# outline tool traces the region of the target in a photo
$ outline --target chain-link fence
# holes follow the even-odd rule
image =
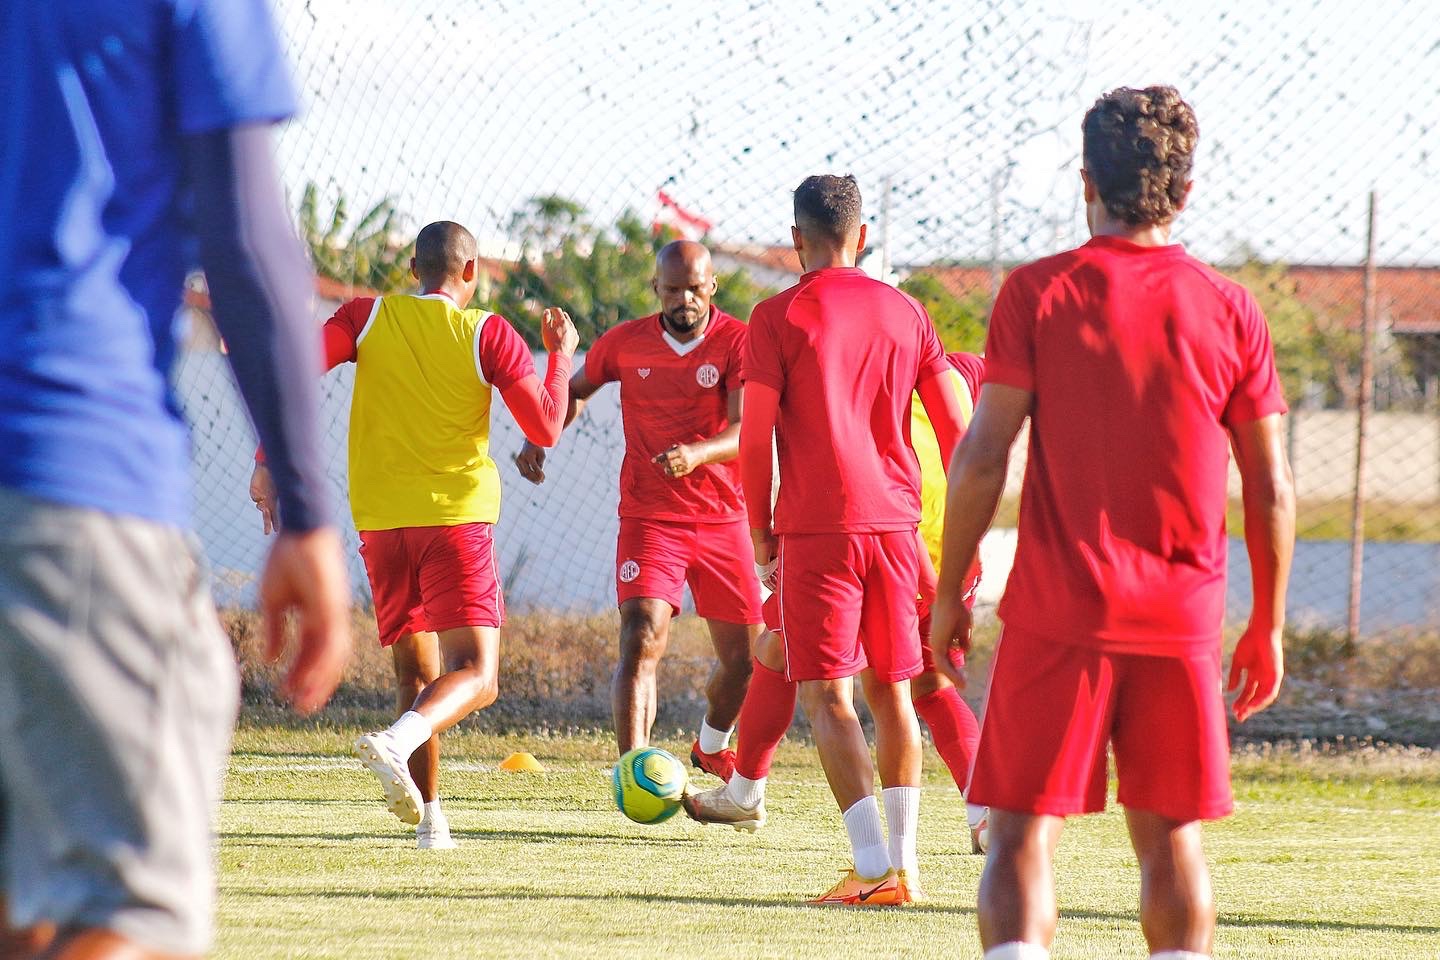
[[[322,316],[354,287],[391,288],[403,281],[407,241],[425,221],[454,218],[477,233],[488,269],[480,296],[528,331],[541,299],[566,304],[588,333],[652,309],[647,282],[658,230],[704,233],[724,274],[725,306],[742,315],[758,296],[791,283],[799,268],[787,245],[791,188],[813,171],[854,172],[865,193],[872,251],[862,265],[923,299],[950,347],[979,348],[990,298],[1009,267],[1084,241],[1085,228],[1078,170],[1080,117],[1097,95],[1120,84],[1175,83],[1197,108],[1202,132],[1194,194],[1175,237],[1252,288],[1269,315],[1292,408],[1290,447],[1300,494],[1300,532],[1291,603],[1293,620],[1344,628],[1351,589],[1367,259],[1367,194],[1376,189],[1373,401],[1366,426],[1362,630],[1433,626],[1440,604],[1440,244],[1431,227],[1440,217],[1440,24],[1422,4],[1295,0],[1278,3],[939,2],[935,0],[671,3],[576,0],[388,4],[382,0],[280,0],[278,14],[307,107],[280,137],[281,164],[321,278]],[[504,410],[495,411],[492,447],[506,486],[499,540],[512,604],[596,610],[610,603],[620,437],[615,390],[607,388],[561,442],[540,489],[523,482],[508,460],[521,440]],[[253,442],[214,342],[198,335],[177,374],[195,429],[198,525],[219,574],[221,601],[247,603],[264,545],[245,493]],[[329,460],[342,505],[349,373],[342,369],[326,378]],[[1230,615],[1243,616],[1249,587],[1243,548],[1233,541]],[[988,541],[990,599],[1003,587],[1007,531]]]

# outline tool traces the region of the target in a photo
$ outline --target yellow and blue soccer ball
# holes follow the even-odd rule
[[[686,768],[674,755],[656,747],[641,747],[629,751],[620,758],[613,770],[613,787],[615,802],[620,811],[633,821],[645,824],[655,824],[670,818],[680,809],[681,801],[688,779]]]

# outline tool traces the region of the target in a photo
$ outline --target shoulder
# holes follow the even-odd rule
[[[801,297],[811,284],[803,281],[787,289],[756,304],[752,311],[751,318],[752,327],[757,321],[774,322],[784,319],[797,299]]]
[[[1179,267],[1194,278],[1197,285],[1208,292],[1212,292],[1219,303],[1238,315],[1258,314],[1259,310],[1257,301],[1251,291],[1242,284],[1226,276],[1211,266],[1187,254],[1178,260]]]

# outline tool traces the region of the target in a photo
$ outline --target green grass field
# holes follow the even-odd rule
[[[614,810],[608,790],[609,741],[598,735],[498,737],[469,732],[447,737],[442,791],[459,851],[421,853],[413,848],[413,833],[383,810],[373,779],[347,756],[356,728],[302,729],[242,724],[235,743],[221,820],[219,957],[258,958],[681,957],[979,957],[973,902],[983,860],[970,855],[963,804],[930,750],[920,835],[922,874],[931,902],[900,909],[855,911],[811,907],[802,902],[828,885],[848,856],[842,827],[810,747],[786,742],[771,778],[769,825],[753,837],[677,818],[652,828],[629,823]],[[1440,758],[1427,751],[1366,748],[1343,752],[1251,748],[1235,758],[1238,815],[1207,830],[1220,913],[1215,956],[1243,958],[1438,958],[1440,950]],[[1062,844],[1057,873],[1062,913],[1055,958],[1144,957],[1134,906],[1138,879],[1119,813],[1072,820]],[[498,772],[498,760],[517,748],[534,752],[548,768],[542,775]],[[673,738],[661,744],[680,752],[688,742]]]

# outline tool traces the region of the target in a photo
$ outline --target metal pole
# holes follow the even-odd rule
[[[991,179],[991,185],[990,288],[990,305],[992,309],[998,296],[1002,278],[1001,253],[1002,237],[1002,192],[1008,176],[1008,168],[1003,167],[996,170]]]
[[[1369,195],[1366,257],[1364,276],[1364,299],[1361,330],[1362,338],[1361,365],[1357,417],[1356,454],[1352,511],[1350,585],[1347,615],[1347,646],[1352,652],[1359,639],[1361,602],[1363,581],[1365,489],[1369,415],[1373,404],[1374,374],[1374,346],[1377,306],[1376,230],[1377,212],[1377,194],[1372,190]]]
[[[892,270],[890,229],[891,223],[891,200],[892,184],[891,179],[888,175],[884,178],[883,185],[881,216],[881,274],[879,279],[883,282],[889,283]]]

